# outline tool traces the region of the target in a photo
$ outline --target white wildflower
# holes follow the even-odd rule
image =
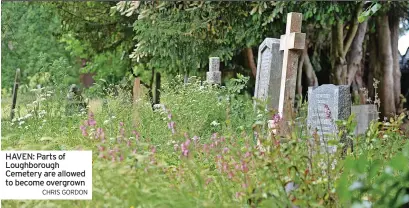
[[[215,120],[213,121],[212,121],[210,125],[213,126],[217,126],[221,124],[219,123]]]

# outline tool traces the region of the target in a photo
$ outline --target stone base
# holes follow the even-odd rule
[[[205,73],[207,74],[207,82],[213,84],[221,84],[221,73],[220,71],[216,71],[214,72],[209,72]]]

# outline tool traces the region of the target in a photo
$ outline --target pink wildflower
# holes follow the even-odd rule
[[[212,178],[208,178],[206,181],[206,185],[207,185],[213,181],[213,179]]]

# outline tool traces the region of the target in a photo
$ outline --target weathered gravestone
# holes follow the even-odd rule
[[[10,117],[12,121],[13,119],[15,114],[15,110],[17,99],[17,95],[19,86],[20,78],[20,69],[18,69],[20,68],[16,69],[15,81],[14,84],[12,98],[12,104]]]
[[[273,38],[266,38],[259,47],[258,54],[257,71],[255,91],[254,94],[255,98],[266,103],[267,104],[266,108],[276,110],[278,111],[279,103],[279,96],[281,84],[282,68],[283,52],[279,51],[280,45],[280,40]]]
[[[87,107],[87,105],[83,97],[82,96],[80,91],[76,84],[72,84],[69,89],[67,96],[66,115],[68,115],[70,116],[81,111],[86,109]]]
[[[351,113],[351,95],[349,90],[349,86],[343,85],[337,86],[330,84],[328,84],[317,87],[309,87],[308,92],[308,115],[307,122],[311,135],[316,131],[321,140],[321,144],[325,144],[323,143],[332,136],[334,136],[338,133],[337,126],[335,122],[338,120],[347,120]],[[329,146],[331,152],[336,150],[336,147]]]
[[[218,57],[210,57],[209,60],[209,71],[206,73],[207,77],[207,82],[211,84],[221,84],[221,80],[220,63],[220,58]]]
[[[364,134],[367,130],[368,129],[371,122],[378,119],[378,115],[377,106],[372,104],[369,104],[365,105],[360,105],[352,106],[351,110],[352,114],[355,114],[355,119],[357,123],[357,125],[355,129],[355,135],[357,135]]]
[[[139,77],[137,77],[137,79],[136,77],[134,81],[133,92],[133,102],[138,101],[136,100],[140,99],[141,91],[141,81]]]

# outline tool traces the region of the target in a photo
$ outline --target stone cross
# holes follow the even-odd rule
[[[305,43],[306,33],[301,33],[302,14],[292,12],[287,15],[287,19],[286,34],[281,36],[280,43],[280,50],[284,50],[282,67],[281,84],[279,98],[279,103],[278,112],[281,118],[287,121],[291,120],[293,116],[293,112],[295,97],[295,92],[297,73],[298,61],[300,54],[300,50],[304,49]]]
[[[281,74],[282,67],[283,53],[279,50],[280,46],[280,40],[273,38],[266,38],[259,47],[258,54],[257,69],[255,90],[254,94],[255,98],[261,101],[266,102],[268,109],[278,110],[279,102],[279,96],[281,84],[281,80],[282,72]]]
[[[15,110],[17,99],[17,95],[19,86],[20,78],[20,69],[18,68],[17,67],[16,72],[14,86],[13,88],[12,101],[11,113],[10,116],[11,120],[13,120],[15,114]]]
[[[316,87],[309,87],[308,92],[308,113],[307,124],[310,130],[311,135],[316,132],[321,140],[322,145],[324,143],[324,139],[327,140],[330,136],[334,136],[338,134],[337,126],[335,122],[338,120],[347,120],[351,113],[351,95],[349,90],[349,86],[345,85],[337,86],[331,84],[327,84]]]
[[[209,60],[209,72],[207,72],[207,82],[213,84],[221,84],[221,80],[220,63],[220,58],[218,57],[210,57]]]

